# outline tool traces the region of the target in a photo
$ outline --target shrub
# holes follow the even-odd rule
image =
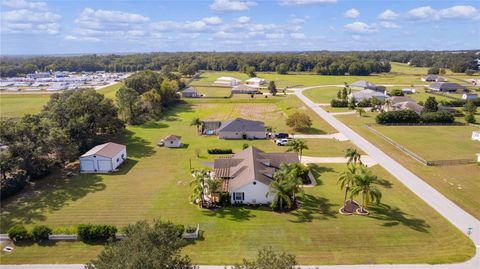
[[[16,242],[21,241],[27,240],[31,239],[31,235],[23,225],[13,225],[7,232],[7,233],[10,239]]]
[[[357,103],[357,107],[369,107],[373,104],[371,104],[371,100],[369,99],[365,99]]]
[[[43,225],[38,225],[40,226],[35,226],[32,230],[32,236],[35,241],[41,241],[48,240],[49,236],[53,232],[51,228],[48,227]]]
[[[217,195],[219,195],[219,202],[218,204],[223,207],[228,206],[231,204],[230,194],[227,192],[221,192]]]
[[[465,121],[468,123],[472,123],[472,124],[476,123],[476,120],[473,114],[469,114],[465,116]]]
[[[231,154],[233,153],[232,149],[218,149],[214,148],[216,149],[210,149],[208,150],[208,154]]]
[[[345,100],[332,99],[330,103],[330,106],[333,107],[348,107],[348,102],[349,101]]]
[[[455,119],[454,120],[454,116],[451,113],[447,112],[429,112],[427,113],[423,113],[421,116],[421,121],[425,123],[453,123]]]
[[[115,235],[117,231],[116,227],[112,225],[100,225],[84,224],[80,224],[77,228],[77,234],[82,240],[87,241],[102,241],[106,240],[110,238],[115,238]]]
[[[180,237],[182,236],[185,231],[185,229],[184,225],[180,224],[176,224],[178,225],[175,225],[175,229],[177,230]]]
[[[402,90],[400,89],[394,89],[390,91],[390,95],[393,96],[404,96],[404,94]]]
[[[395,111],[383,112],[377,115],[376,118],[376,122],[380,124],[397,123],[419,123],[420,121],[420,116],[416,113],[414,111],[408,110],[398,110],[400,111]]]
[[[248,143],[244,143],[242,146],[242,149],[245,149],[249,147],[249,144]]]

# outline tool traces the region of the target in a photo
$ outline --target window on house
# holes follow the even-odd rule
[[[117,158],[116,162],[118,163],[119,162],[119,158]]]
[[[244,193],[242,192],[234,192],[233,195],[234,200],[233,198],[233,200],[237,201],[241,201],[244,200]]]

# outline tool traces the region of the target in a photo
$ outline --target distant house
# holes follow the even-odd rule
[[[36,73],[31,73],[26,75],[27,78],[32,79],[46,78],[51,77],[51,74],[48,72],[34,72]]]
[[[384,110],[387,111],[409,110],[411,110],[420,115],[423,109],[423,106],[420,106],[417,102],[410,98],[405,96],[394,96],[387,99],[390,101],[389,104],[385,104],[384,106]]]
[[[369,90],[364,90],[356,92],[352,92],[352,93],[348,95],[348,99],[354,98],[356,103],[357,103],[364,100],[369,100],[373,98],[375,98],[381,101],[385,101],[385,100],[387,97],[388,96],[383,93],[371,90],[367,89]]]
[[[251,78],[245,81],[245,84],[251,86],[255,87],[259,87],[267,82],[265,81],[267,80],[260,78],[256,77],[252,77],[254,78]]]
[[[416,92],[416,89],[414,88],[403,88],[402,91],[404,94],[412,94]]]
[[[421,78],[422,81],[429,82],[445,82],[448,80],[438,75],[433,74],[429,74]]]
[[[379,86],[375,84],[369,82],[365,80],[362,80],[358,81],[348,85],[350,88],[360,90],[371,90],[379,92],[385,92],[386,88],[383,86]]]
[[[201,97],[201,94],[199,94],[195,87],[190,87],[186,89],[182,91],[181,90],[181,94],[183,98],[196,98]]]
[[[480,141],[480,131],[472,131],[472,135],[471,139],[475,141],[476,139],[476,141]]]
[[[234,94],[255,94],[259,92],[258,89],[248,85],[245,85],[241,84],[243,85],[238,85],[232,88],[231,92]]]
[[[467,100],[474,100],[478,98],[478,94],[474,93],[465,93],[462,95],[462,99]]]
[[[234,86],[238,85],[241,81],[241,80],[231,77],[218,77],[214,83],[214,84],[228,86]]]
[[[182,147],[181,136],[174,135],[170,135],[166,137],[161,141],[161,144],[162,142],[164,147],[173,148],[177,148]]]
[[[114,171],[117,167],[125,161],[127,157],[126,146],[119,144],[110,142],[104,144],[98,145],[91,149],[80,157],[80,173],[106,173]]]
[[[267,139],[267,131],[263,122],[257,121],[248,120],[240,118],[235,119],[224,122],[222,122],[220,127],[217,131],[220,139]]]
[[[456,83],[444,82],[438,82],[431,84],[428,88],[433,91],[440,92],[452,92],[465,91],[466,89],[466,87],[458,84]]]
[[[282,163],[299,163],[298,155],[295,153],[266,153],[254,147],[250,147],[240,152],[226,158],[216,159],[214,163],[214,177],[223,180],[222,188],[224,192],[229,192],[232,204],[268,204],[272,202],[273,196],[269,194],[269,189],[270,183],[274,180],[273,175],[279,168]]]

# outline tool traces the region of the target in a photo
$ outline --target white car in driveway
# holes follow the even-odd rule
[[[277,139],[276,141],[275,139],[275,144],[279,146],[285,146],[289,143],[289,139]]]

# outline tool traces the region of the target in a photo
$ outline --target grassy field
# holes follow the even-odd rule
[[[16,117],[21,116],[25,114],[34,114],[39,112],[48,101],[51,95],[47,94],[0,94],[0,117]]]
[[[474,164],[468,165],[446,166],[425,166],[391,145],[382,138],[368,130],[363,126],[367,123],[373,123],[375,114],[371,112],[367,112],[367,117],[360,117],[357,115],[351,115],[337,116],[337,118],[353,129],[363,137],[373,143],[396,160],[409,169],[468,212],[480,219],[480,212],[478,209],[480,205],[480,198],[477,193],[480,188],[480,182],[477,177],[480,172],[480,166]],[[381,131],[392,136],[391,139],[397,139],[411,150],[421,155],[423,153],[425,157],[432,156],[443,159],[456,159],[460,157],[450,152],[452,151],[465,157],[473,158],[478,145],[471,145],[471,130],[478,127],[470,126],[439,126],[417,127],[380,127]],[[426,145],[417,142],[420,140],[424,141]],[[474,147],[468,149],[468,144]],[[440,135],[440,137],[435,137],[435,135]]]
[[[372,214],[367,217],[348,217],[337,214],[344,196],[336,183],[339,173],[345,169],[345,165],[321,165],[315,169],[320,185],[306,189],[304,204],[300,210],[282,214],[276,213],[267,208],[231,207],[215,211],[201,210],[187,201],[191,191],[189,185],[189,158],[194,168],[205,168],[205,163],[213,160],[213,156],[206,154],[206,149],[214,147],[240,150],[245,141],[229,141],[219,140],[215,137],[203,137],[195,134],[195,126],[188,126],[193,117],[210,118],[222,118],[217,109],[201,104],[185,104],[173,110],[166,120],[129,128],[129,135],[126,140],[129,158],[117,173],[106,175],[83,175],[70,178],[64,178],[53,175],[48,179],[37,182],[35,190],[2,203],[1,226],[3,230],[15,223],[22,223],[27,225],[46,224],[55,228],[73,226],[79,223],[105,223],[123,226],[138,220],[159,218],[189,225],[200,224],[204,239],[188,246],[184,251],[198,264],[219,264],[239,262],[242,257],[252,257],[257,249],[265,245],[270,245],[277,249],[294,253],[301,264],[404,263],[437,263],[462,261],[474,254],[474,248],[470,241],[438,214],[380,167],[373,168],[382,179],[381,186],[384,198],[381,205],[372,208]],[[81,263],[93,258],[100,250],[99,245],[88,245],[76,242],[42,246],[36,244],[18,247],[12,254],[2,255],[1,263]],[[167,134],[182,135],[186,147],[179,149],[158,148],[154,145]],[[267,141],[246,141],[250,144],[267,151],[282,151],[286,149]],[[342,147],[327,154],[337,156],[344,153]],[[232,108],[222,107],[227,114],[231,110],[238,111],[235,103]],[[330,147],[327,142],[319,142],[318,147]],[[200,159],[195,156],[197,148],[201,153]],[[255,117],[265,117],[259,113]]]
[[[231,87],[195,87],[198,91],[200,93],[204,95],[204,98],[225,98],[230,97],[231,93]]]

